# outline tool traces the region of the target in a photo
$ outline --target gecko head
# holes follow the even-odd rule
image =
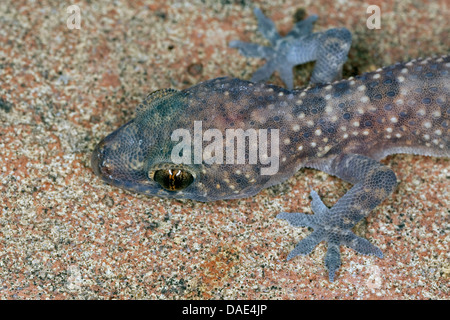
[[[180,116],[185,106],[185,99],[177,90],[165,89],[150,94],[137,108],[135,118],[119,128],[99,142],[92,153],[91,164],[94,173],[109,184],[128,190],[148,195],[173,198],[194,198],[198,200],[203,200],[198,197],[195,188],[195,182],[198,176],[197,167],[181,164],[176,164],[171,161],[171,153],[174,143],[171,139],[170,127],[180,125]]]
[[[186,116],[189,103],[184,94],[178,91],[166,89],[151,94],[137,107],[135,119],[125,124],[101,140],[94,149],[91,158],[91,165],[94,173],[107,183],[130,191],[152,196],[203,201],[215,200],[205,195],[202,179],[216,175],[217,171],[209,174],[210,170],[218,170],[214,168],[207,168],[202,170],[202,164],[191,164],[181,163],[173,160],[172,152],[177,143],[171,139],[173,131],[179,128],[185,128],[192,124],[190,118]]]
[[[91,157],[91,165],[94,173],[109,184],[128,190],[152,196],[157,196],[171,198],[187,198],[206,201],[198,193],[196,183],[199,177],[198,166],[174,163],[171,159],[170,147],[172,143],[170,136],[161,131],[157,126],[156,130],[143,129],[141,120],[135,119],[121,127],[100,141],[95,148]]]
[[[235,102],[227,90],[227,85],[245,87],[248,83],[235,79],[221,78],[205,82],[184,91],[178,91],[166,89],[149,95],[137,108],[136,117],[103,139],[96,147],[92,155],[91,162],[94,173],[110,184],[127,190],[152,196],[203,201],[238,198],[254,195],[270,183],[271,177],[277,174],[279,161],[278,130],[271,130],[268,138],[269,131],[251,128],[253,122],[249,119],[251,112],[238,112],[240,105]],[[255,159],[263,153],[257,151],[254,144],[261,139],[265,142],[265,149],[264,165],[257,164]],[[241,125],[232,129],[228,129],[229,117]],[[270,149],[270,156],[266,153]]]
[[[139,130],[140,125],[135,119],[121,127],[100,141],[93,151],[91,158],[91,165],[95,174],[108,184],[130,191],[150,196],[156,196],[165,198],[188,199],[205,202],[214,200],[240,198],[253,195],[262,190],[262,183],[256,183],[262,179],[254,166],[248,165],[209,164],[181,163],[173,159],[171,151],[176,147],[168,135],[161,130]],[[153,133],[151,138],[145,135],[142,131]],[[246,180],[252,180],[254,184],[249,184]]]

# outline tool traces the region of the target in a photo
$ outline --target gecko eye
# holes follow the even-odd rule
[[[157,182],[165,189],[171,191],[179,191],[184,189],[190,185],[194,180],[193,176],[189,172],[178,169],[165,169],[161,170],[157,170],[154,174],[153,179]]]

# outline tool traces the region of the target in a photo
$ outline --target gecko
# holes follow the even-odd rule
[[[200,201],[204,202],[253,196],[263,189],[285,181],[303,167],[317,169],[351,183],[352,187],[330,209],[323,203],[317,192],[311,191],[313,214],[280,212],[277,217],[296,227],[311,227],[313,232],[300,241],[286,258],[310,254],[318,243],[325,241],[328,246],[324,261],[332,282],[341,265],[340,246],[346,246],[361,254],[383,257],[382,251],[366,239],[353,234],[352,228],[393,192],[397,184],[396,174],[387,166],[378,161],[390,154],[404,153],[448,158],[450,154],[450,55],[420,59],[397,64],[345,80],[333,81],[340,73],[349,43],[348,33],[343,29],[330,33],[320,33],[316,39],[310,31],[314,16],[288,36],[288,41],[306,40],[307,59],[293,60],[289,63],[320,58],[318,47],[336,49],[336,55],[319,63],[318,82],[302,89],[289,89],[291,76],[282,76],[288,89],[269,84],[224,77],[205,81],[184,90],[162,89],[149,94],[137,107],[134,118],[100,141],[92,153],[91,162],[94,173],[107,183],[130,191],[152,196]],[[301,45],[283,44],[271,21],[255,10],[264,34],[282,49],[280,55],[290,54],[290,49],[300,50]],[[274,50],[268,59],[270,67],[257,74],[257,80],[267,78],[283,61]],[[261,51],[257,45],[233,42],[234,46],[248,52]],[[269,173],[263,173],[270,165],[273,170]],[[288,70],[284,68],[281,73],[287,75]],[[261,149],[255,154],[255,146]]]

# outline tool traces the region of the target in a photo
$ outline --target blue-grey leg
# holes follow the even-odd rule
[[[349,50],[351,46],[352,37],[350,31],[345,28],[338,28],[336,29],[331,29],[323,33],[315,34],[318,36],[316,54],[316,62],[310,81],[312,83],[327,83],[342,79],[342,72],[343,64],[346,62]]]
[[[263,46],[255,44],[238,41],[231,41],[229,44],[230,47],[239,49],[240,53],[247,57],[256,57],[265,59],[268,62],[263,67],[256,71],[252,78],[252,81],[263,81],[269,79],[273,72],[278,71],[283,81],[288,89],[293,89],[293,77],[292,68],[297,65],[306,63],[312,61],[316,62],[310,81],[312,84],[332,82],[341,78],[343,65],[347,59],[347,55],[351,44],[351,34],[346,28],[332,29],[325,32],[316,33],[312,33],[313,24],[318,19],[315,15],[297,23],[293,29],[286,37],[282,38],[276,30],[275,25],[269,18],[265,17],[259,8],[255,8],[254,12],[258,20],[258,29],[271,43],[272,47]]]
[[[361,155],[349,154],[344,154],[335,158],[326,171],[354,184],[352,188],[331,208],[325,206],[316,192],[311,191],[313,215],[301,213],[280,213],[276,218],[288,220],[292,226],[304,226],[314,228],[313,233],[299,242],[293,251],[288,256],[288,260],[296,256],[309,254],[318,243],[325,240],[328,245],[325,264],[329,272],[329,280],[334,282],[335,274],[341,265],[340,252],[340,246],[344,245],[353,249],[359,253],[367,255],[374,255],[381,258],[383,255],[380,249],[373,245],[369,241],[354,234],[351,229],[358,221],[365,217],[393,191],[396,185],[396,177],[393,171],[387,167],[372,159]]]

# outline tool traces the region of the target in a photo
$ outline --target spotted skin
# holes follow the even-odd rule
[[[450,55],[436,58],[419,59],[406,63],[401,63],[353,78],[333,83],[290,91],[276,86],[228,78],[219,78],[207,81],[182,91],[167,89],[151,94],[138,106],[135,118],[102,140],[95,149],[92,156],[93,171],[109,184],[152,196],[208,201],[249,197],[268,187],[282,182],[294,174],[300,167],[309,167],[318,169],[352,183],[353,187],[331,208],[326,208],[315,191],[311,192],[314,215],[282,212],[277,216],[296,226],[308,226],[314,229],[313,233],[301,241],[289,255],[289,260],[298,254],[309,254],[320,241],[329,243],[325,261],[332,282],[340,265],[339,247],[344,244],[360,253],[382,257],[381,250],[352,233],[351,228],[392,193],[397,183],[394,172],[377,161],[390,154],[405,153],[442,157],[450,156]],[[171,159],[171,151],[178,142],[170,140],[174,129],[186,128],[193,138],[194,121],[202,121],[202,130],[215,129],[222,133],[229,129],[279,129],[279,171],[272,175],[261,175],[262,163],[249,164],[249,147],[246,151],[244,164],[214,163],[174,164]],[[184,189],[177,191],[167,190],[154,180],[155,172],[166,169],[179,170],[192,176],[193,182]],[[203,141],[202,147],[206,148],[212,141]]]

